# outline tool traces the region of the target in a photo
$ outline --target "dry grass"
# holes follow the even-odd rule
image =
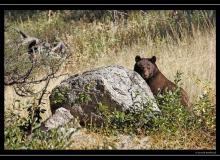
[[[199,130],[195,131],[182,131],[182,133],[180,133],[180,136],[169,136],[162,134],[159,133],[151,136],[151,149],[155,150],[159,149],[172,150],[214,150],[216,149],[216,140],[215,136],[209,135],[208,136],[209,133]]]
[[[162,73],[169,79],[173,81],[174,77],[178,69],[184,73],[182,78],[183,86],[188,92],[191,100],[195,100],[195,96],[197,96],[202,93],[202,87],[197,87],[195,79],[198,78],[202,81],[206,82],[210,82],[210,86],[215,90],[216,62],[216,33],[214,28],[208,33],[203,33],[199,31],[196,32],[194,38],[188,37],[184,37],[183,40],[176,44],[170,39],[170,41],[158,44],[155,44],[152,39],[148,39],[148,44],[138,44],[128,47],[123,48],[118,52],[111,51],[107,54],[95,60],[95,62],[91,61],[90,59],[86,59],[79,63],[82,64],[76,64],[74,58],[70,60],[73,63],[66,66],[69,73],[73,74],[91,69],[96,67],[109,65],[116,64],[124,66],[132,70],[135,62],[134,59],[137,54],[143,57],[150,57],[156,54],[157,60],[157,64]]]
[[[126,67],[132,70],[134,63],[134,59],[137,54],[139,54],[144,57],[149,57],[153,55],[157,55],[157,63],[159,68],[168,78],[172,80],[177,70],[184,72],[182,82],[183,80],[183,85],[189,93],[191,100],[195,100],[195,96],[201,95],[203,88],[197,86],[193,77],[195,74],[201,81],[210,81],[212,86],[215,90],[215,78],[216,64],[215,59],[216,53],[215,48],[215,32],[213,29],[210,35],[207,33],[203,35],[197,33],[193,39],[182,41],[177,45],[175,44],[164,44],[156,45],[149,41],[148,45],[135,45],[129,48],[123,48],[120,53],[116,54],[113,52],[103,57],[98,59],[94,64],[85,62],[80,65],[76,64],[74,65],[70,64],[67,66],[67,70],[70,74],[74,74],[86,71],[91,69],[97,67],[114,64],[118,64]],[[207,136],[205,132],[201,133],[201,131],[190,132],[188,131],[185,137],[166,137],[162,134],[159,133],[151,137],[151,149],[215,149],[215,139],[211,139],[207,140],[207,137],[214,137],[212,136]],[[102,148],[105,138],[102,137],[101,136],[91,132],[88,134],[87,132],[86,136],[90,136],[90,139],[94,139],[93,142],[86,143],[83,140],[82,144],[78,142],[73,142],[69,149],[97,149],[97,147]],[[17,96],[14,92],[11,87],[6,87],[5,90],[5,105],[6,107],[10,106],[15,99],[21,99],[24,104],[24,100]],[[62,77],[52,81],[48,89],[50,91],[66,77]],[[44,114],[44,119],[48,118],[51,114],[49,108],[49,100],[46,106],[47,111],[45,115]],[[109,137],[107,141],[110,142],[114,141],[115,137]],[[73,59],[71,61],[75,62]]]
[[[171,37],[167,37],[165,41],[156,41],[146,34],[147,30],[143,29],[147,22],[146,19],[134,19],[130,18],[128,25],[124,25],[122,21],[115,24],[110,22],[106,23],[95,22],[91,23],[85,23],[80,21],[76,22],[70,22],[66,26],[70,27],[60,35],[61,39],[65,39],[70,46],[72,56],[65,65],[61,73],[73,74],[80,73],[93,68],[114,64],[121,65],[132,70],[135,62],[135,56],[139,55],[143,57],[150,57],[154,55],[157,57],[157,64],[162,73],[169,79],[173,81],[178,69],[184,73],[182,77],[183,86],[189,94],[192,103],[204,90],[203,84],[197,84],[196,78],[201,79],[201,82],[210,82],[210,87],[212,88],[215,96],[216,72],[216,35],[215,26],[206,32],[198,30],[194,31],[194,37],[184,36],[175,43]],[[151,137],[151,149],[215,149],[215,136],[209,134],[201,131],[196,130],[194,131],[184,131],[184,135],[176,137],[168,137],[160,133],[156,134]],[[6,86],[4,89],[5,93],[5,111],[11,107],[14,111],[23,112],[18,106],[14,106],[15,100],[20,99],[23,104],[29,99],[17,96],[11,87]],[[90,141],[87,145],[76,143],[70,149],[87,148],[96,148],[99,144],[103,144],[103,137],[94,133],[85,133],[85,136],[89,136],[96,137],[97,143],[95,141],[94,147]],[[50,91],[66,77],[61,77],[58,79],[52,80],[48,89]],[[47,110],[44,119],[48,118],[51,114],[49,108],[49,102],[48,95],[46,95],[47,101],[45,107]],[[22,24],[22,28],[28,28],[33,21],[29,21]],[[45,31],[51,28],[50,24],[44,26]],[[36,23],[36,27],[41,21]],[[139,26],[139,21],[143,22]],[[111,136],[110,138],[109,142],[112,142]],[[114,42],[118,40],[118,44]]]
[[[183,86],[188,93],[192,102],[196,100],[197,96],[204,92],[204,89],[202,85],[196,85],[196,78],[198,78],[203,82],[210,82],[210,86],[215,90],[216,60],[216,34],[213,28],[210,33],[206,33],[196,32],[194,38],[186,37],[181,41],[177,44],[173,44],[171,40],[170,43],[155,44],[152,40],[149,40],[147,44],[137,44],[130,47],[122,48],[122,50],[116,54],[112,51],[103,57],[98,59],[95,63],[87,63],[82,67],[75,65],[74,67],[72,64],[68,72],[73,73],[81,72],[97,67],[114,64],[118,64],[126,67],[132,70],[133,69],[134,61],[135,56],[138,54],[144,57],[149,57],[155,55],[157,56],[157,62],[158,66],[164,75],[168,78],[173,81],[174,77],[178,69],[184,73],[182,77]],[[151,149],[193,149],[215,149],[216,145],[216,141],[215,136],[207,135],[207,133],[203,131],[186,131],[185,135],[169,137],[165,137],[167,136],[159,133],[151,137]]]

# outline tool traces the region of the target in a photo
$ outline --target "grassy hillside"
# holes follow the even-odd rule
[[[161,130],[153,134],[148,133],[151,138],[151,145],[150,149],[215,149],[215,110],[216,104],[215,100],[216,82],[216,36],[215,11],[168,11],[89,11],[67,11],[5,11],[5,42],[12,39],[16,41],[20,38],[10,27],[16,27],[32,36],[52,42],[57,39],[61,39],[68,45],[71,55],[63,66],[60,73],[76,74],[96,67],[114,64],[118,64],[133,70],[135,56],[150,57],[154,55],[157,57],[157,64],[161,72],[169,79],[173,81],[177,71],[183,72],[181,79],[182,87],[186,89],[190,97],[190,101],[194,104],[194,109],[197,114],[197,120],[205,119],[205,123],[206,129],[202,128],[204,124],[195,122],[195,125],[190,125],[189,129],[182,127],[174,134],[170,134]],[[5,86],[5,123],[6,126],[13,126],[11,118],[6,115],[12,112],[15,114],[24,114],[24,110],[19,106],[25,106],[30,98],[17,96],[11,86]],[[12,52],[9,45],[6,44],[5,49],[5,64],[5,73],[11,71],[13,67],[20,66],[25,55],[23,52],[16,60],[9,59]],[[45,95],[46,103],[43,108],[47,109],[43,116],[44,120],[51,114],[49,110],[48,94]],[[64,77],[58,79],[54,79],[49,85],[48,90],[51,91]],[[9,149],[13,148],[10,139],[4,146]],[[25,140],[20,140],[20,143],[15,149],[27,143]],[[93,146],[85,146],[81,148],[101,148],[97,145]],[[6,129],[5,136],[10,138],[9,130]],[[101,134],[93,131],[89,131],[91,135]],[[75,149],[78,145],[73,142],[71,146]],[[36,71],[35,76],[39,76],[42,72]],[[202,99],[202,95],[208,96],[206,100]],[[18,132],[18,130],[10,130],[10,132]],[[29,65],[22,65],[23,69]],[[109,142],[112,143],[111,134]],[[29,148],[34,148],[31,143]],[[105,133],[101,132],[102,137]],[[20,100],[18,104],[17,100]]]

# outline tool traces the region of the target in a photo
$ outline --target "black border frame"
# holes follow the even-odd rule
[[[63,155],[70,156],[96,156],[94,155],[110,156],[108,155],[115,156],[127,155],[131,156],[135,155],[136,156],[145,156],[166,155],[166,156],[170,155],[203,156],[210,156],[219,155],[218,146],[217,139],[218,141],[218,116],[215,118],[217,119],[216,138],[216,150],[150,150],[146,151],[142,150],[4,150],[4,134],[1,139],[3,146],[1,149],[0,154],[5,155],[21,156],[19,155],[34,156],[47,155],[54,156],[52,155],[59,156],[65,156]],[[42,4],[44,5],[38,4],[34,5],[28,4],[21,4],[23,5],[17,4],[19,5],[0,5],[1,9],[0,15],[3,15],[2,23],[0,22],[4,26],[4,10],[21,10],[19,9],[28,10],[45,10],[50,9],[54,10],[77,9],[89,9],[93,10],[100,9],[113,9],[117,10],[118,9],[126,9],[137,10],[141,9],[160,10],[176,9],[203,10],[203,9],[208,10],[216,10],[216,24],[218,27],[218,12],[217,10],[218,6],[214,5],[205,5],[207,4],[197,5],[186,4],[180,5],[173,5],[167,4],[163,5],[159,4],[125,4],[121,5],[115,4],[92,4],[94,5],[86,4],[67,4],[62,5],[60,4]],[[2,32],[2,39],[0,44],[0,48],[3,48],[4,38],[4,32]],[[4,119],[2,115],[2,124],[4,129]],[[4,113],[4,107],[0,107],[2,108],[0,113]],[[217,45],[216,52],[217,52],[218,45]],[[216,77],[216,83],[217,81],[217,75]],[[4,106],[4,101],[2,104]],[[217,113],[217,106],[216,111]],[[217,36],[216,37],[217,42]],[[216,56],[217,59],[217,53]],[[217,67],[216,70],[217,72]],[[217,88],[217,83],[216,86]]]

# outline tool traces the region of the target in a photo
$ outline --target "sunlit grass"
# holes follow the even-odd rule
[[[25,21],[20,20],[7,22],[25,31],[31,35],[45,40],[52,41],[58,37],[67,43],[71,52],[71,56],[60,72],[72,74],[80,73],[98,67],[114,64],[121,65],[132,70],[135,62],[134,58],[137,54],[143,57],[150,57],[154,55],[157,57],[157,64],[161,72],[169,79],[173,81],[177,70],[183,71],[182,80],[184,89],[188,92],[191,102],[194,103],[198,96],[207,90],[207,85],[212,89],[211,93],[213,97],[212,101],[215,105],[216,75],[216,24],[210,25],[204,31],[203,27],[209,23],[207,18],[204,26],[192,25],[192,33],[193,37],[189,34],[186,26],[188,25],[186,18],[181,26],[184,29],[177,31],[177,26],[165,11],[159,13],[155,11],[145,15],[141,12],[133,12],[128,19],[120,19],[115,22],[108,20],[102,21],[96,20],[90,23],[83,20],[75,21],[64,21],[62,15],[58,14],[53,17],[49,22],[46,14],[42,14],[34,19],[30,19]],[[168,137],[159,133],[152,136],[151,149],[215,149],[215,135],[198,130],[190,131],[181,131],[178,137]],[[5,89],[5,108],[12,108],[15,100],[19,99],[25,104],[26,99],[17,96],[14,92],[12,88],[7,86]],[[53,80],[48,89],[50,91],[66,77],[60,77],[59,79]],[[47,111],[43,118],[47,119],[50,115],[48,95],[46,95],[47,101],[45,106]],[[6,40],[15,35],[8,32],[5,34]],[[85,148],[97,148],[94,146],[85,144]],[[74,149],[78,147],[73,143],[71,148]],[[96,133],[89,132],[97,137]],[[18,111],[23,112],[20,107]],[[198,17],[203,15],[198,14]],[[181,39],[179,36],[181,32]]]

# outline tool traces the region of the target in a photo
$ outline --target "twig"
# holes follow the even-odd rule
[[[48,86],[51,79],[52,78],[49,78],[46,83],[44,89],[43,87],[42,93],[38,101],[38,106],[42,103],[42,99],[44,95],[46,92]]]
[[[30,75],[34,67],[34,65],[32,62],[31,68],[23,75],[19,77],[19,80],[13,80],[13,79],[9,81],[4,81],[4,85],[9,85],[20,84],[25,83],[27,79]]]

